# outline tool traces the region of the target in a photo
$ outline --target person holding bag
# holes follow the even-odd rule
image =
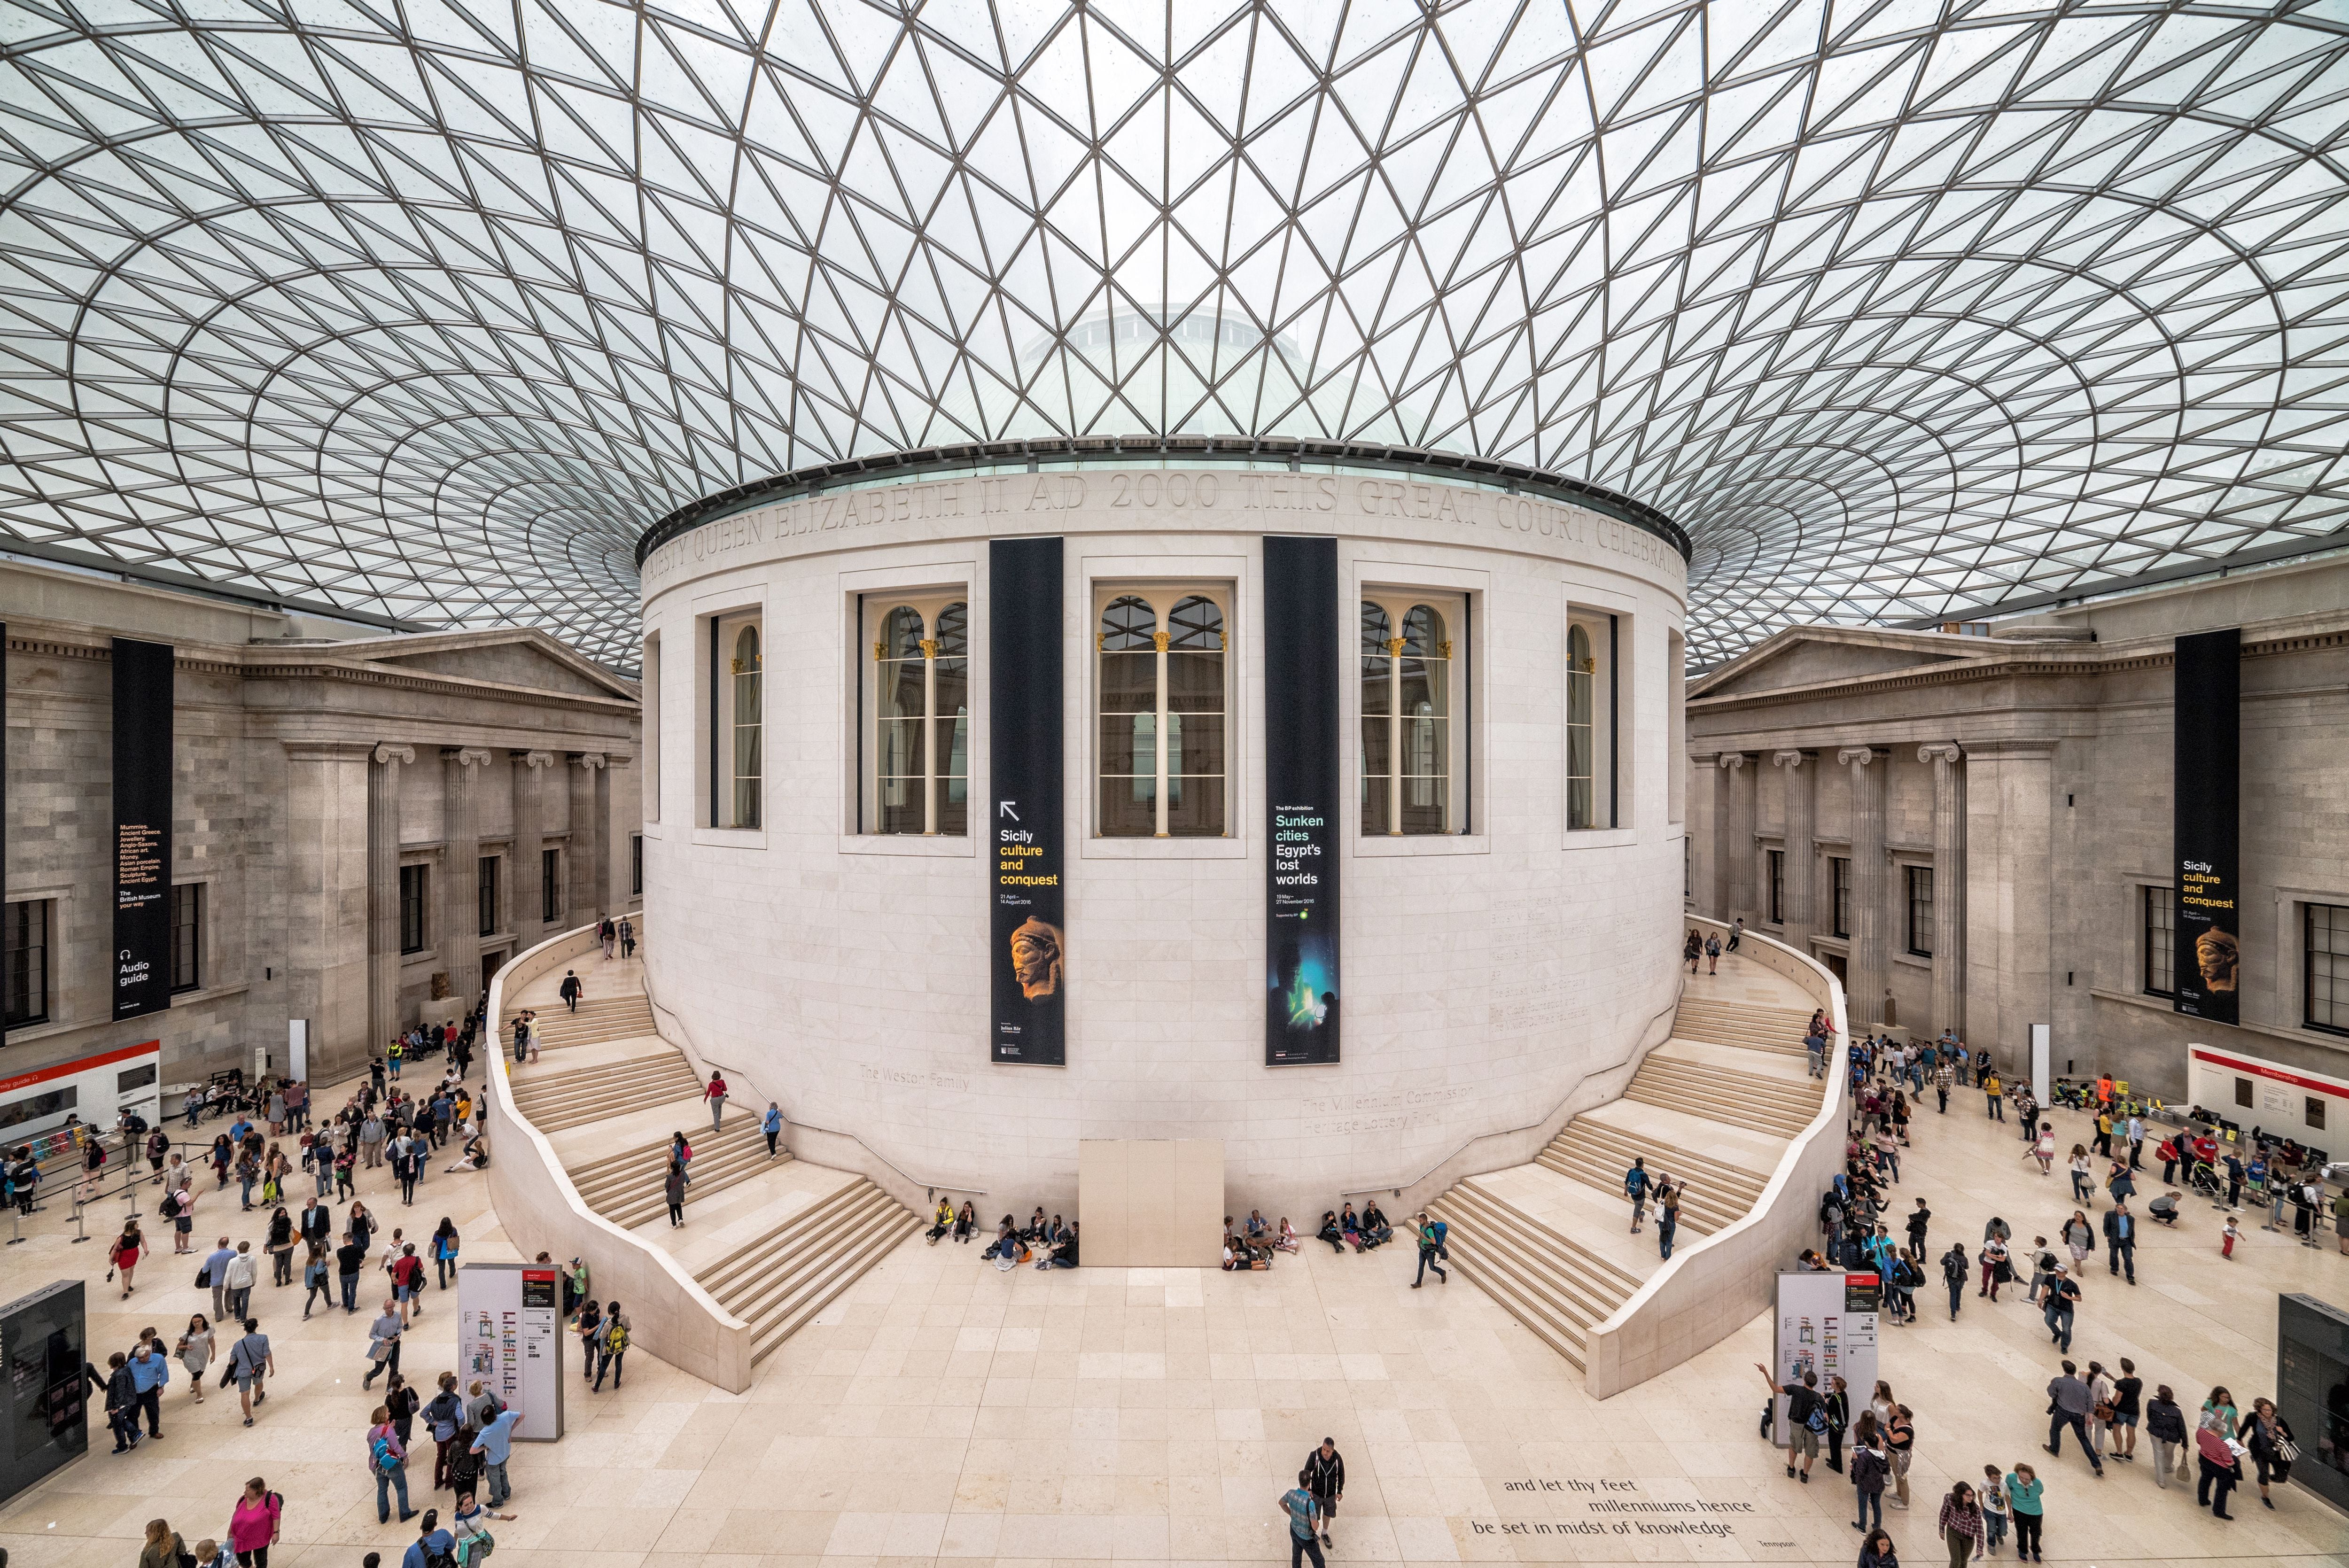
[[[2168,1490],[2173,1471],[2182,1476],[2181,1464],[2188,1434],[2182,1409],[2176,1402],[2172,1390],[2167,1384],[2157,1387],[2154,1398],[2146,1407],[2146,1426],[2154,1446],[2156,1483],[2159,1489]]]
[[[2216,1518],[2229,1521],[2232,1516],[2227,1512],[2227,1498],[2241,1478],[2240,1464],[2228,1438],[2216,1429],[2205,1427],[2198,1429],[2196,1440],[2199,1478],[2197,1490],[2197,1505],[2209,1508]]]
[[[186,1547],[180,1535],[172,1530],[167,1520],[158,1518],[149,1522],[137,1568],[194,1568],[196,1558]]]
[[[2262,1397],[2254,1400],[2251,1415],[2245,1417],[2236,1435],[2247,1447],[2256,1465],[2257,1483],[2263,1507],[2274,1510],[2270,1494],[2271,1482],[2289,1482],[2292,1461],[2299,1456],[2290,1426],[2282,1419],[2272,1401]]]

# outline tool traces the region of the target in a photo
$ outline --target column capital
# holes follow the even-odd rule
[[[1810,758],[1811,753],[1799,749],[1785,749],[1774,752],[1772,756],[1773,765],[1795,769]]]
[[[486,766],[492,759],[492,754],[488,749],[478,748],[443,748],[441,755],[444,758],[454,762],[462,769]]]
[[[541,750],[516,751],[509,754],[528,769],[536,769],[551,768],[556,759],[552,752]]]
[[[1918,756],[1920,762],[1930,762],[1954,764],[1962,758],[1964,752],[1955,742],[1924,744],[1919,748]]]
[[[577,755],[574,759],[578,767],[584,769],[591,770],[603,769],[607,766],[606,758],[603,754],[591,752]]]
[[[1720,753],[1716,758],[1718,768],[1726,770],[1735,770],[1743,768],[1748,761],[1746,755],[1741,751],[1731,750]]]
[[[1882,757],[1889,755],[1871,746],[1862,745],[1838,748],[1837,758],[1838,765],[1854,765],[1865,767]]]
[[[414,747],[386,742],[376,746],[371,754],[373,762],[388,767],[394,764],[414,764],[416,753]]]

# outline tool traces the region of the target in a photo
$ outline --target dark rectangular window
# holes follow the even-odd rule
[[[2323,1130],[2326,1125],[2326,1102],[2323,1098],[2304,1096],[2304,1118],[2306,1126],[2312,1130]]]
[[[0,1130],[75,1110],[78,1105],[78,1088],[67,1087],[5,1104],[0,1104]]]
[[[2163,996],[2174,995],[2175,955],[2175,893],[2172,888],[2149,886],[2144,888],[2143,931],[2144,970],[2141,987],[2146,994]]]
[[[399,950],[403,954],[421,952],[426,944],[425,917],[427,867],[420,865],[400,866],[398,890]]]
[[[2349,906],[2313,904],[2305,906],[2305,1021],[2308,1027],[2349,1035]]]
[[[1784,921],[1783,901],[1785,855],[1783,851],[1768,851],[1767,855],[1768,881],[1768,919],[1771,923],[1782,924]]]
[[[482,936],[494,935],[499,928],[499,874],[500,856],[484,856],[479,858],[477,873],[478,934]]]
[[[2236,1077],[2234,1080],[2234,1098],[2236,1107],[2249,1109],[2254,1106],[2253,1084],[2249,1078]]]
[[[1930,867],[1910,866],[1905,868],[1907,889],[1907,950],[1910,954],[1928,957],[1932,955],[1934,937],[1933,872]]]
[[[632,872],[631,877],[631,893],[640,896],[644,890],[643,870],[643,835],[637,834],[631,837]]]
[[[558,921],[563,904],[560,882],[562,851],[558,849],[542,850],[542,878],[541,921],[546,924]]]
[[[5,999],[0,1001],[0,1014],[6,1027],[22,1027],[47,1021],[49,981],[49,903],[47,900],[8,903],[0,921],[0,982],[5,982]]]
[[[1850,859],[1830,857],[1832,892],[1832,935],[1847,939],[1850,935],[1851,866]]]
[[[176,884],[171,891],[171,990],[178,993],[200,988],[204,883]]]
[[[144,1066],[118,1072],[118,1097],[126,1096],[137,1090],[155,1085],[158,1078],[158,1067],[151,1062]]]

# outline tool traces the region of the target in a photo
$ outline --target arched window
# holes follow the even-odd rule
[[[1364,836],[1442,834],[1464,831],[1464,813],[1457,810],[1453,784],[1461,741],[1454,722],[1458,658],[1452,628],[1462,622],[1464,606],[1457,601],[1433,604],[1418,595],[1379,591],[1361,602],[1360,651],[1361,727],[1359,808]]]
[[[1568,707],[1567,743],[1568,827],[1571,831],[1613,826],[1611,737],[1607,733],[1611,707],[1611,671],[1603,667],[1600,641],[1609,629],[1603,620],[1597,628],[1581,617],[1569,621],[1567,653]]]
[[[967,602],[959,600],[897,603],[881,611],[873,646],[874,676],[870,830],[894,835],[964,835],[968,830],[968,617]]]
[[[734,828],[757,828],[761,823],[762,769],[762,669],[759,627],[754,624],[742,627],[735,638],[731,665],[732,794]]]
[[[1165,590],[1116,594],[1103,605],[1097,632],[1098,832],[1104,837],[1221,837],[1226,831],[1226,619],[1223,604],[1210,594]]]

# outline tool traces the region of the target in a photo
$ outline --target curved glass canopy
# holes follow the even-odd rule
[[[759,476],[874,453],[977,440],[1142,432],[1304,436],[1461,451],[1559,471],[1654,505],[1693,537],[1692,656],[1719,658],[1791,619],[1912,621],[2207,562],[2343,542],[2349,211],[2344,207],[2349,14],[2340,0],[2242,5],[1940,0],[6,0],[0,4],[0,529],[24,547],[414,622],[541,624],[623,667],[634,665],[634,542],[653,519]]]

